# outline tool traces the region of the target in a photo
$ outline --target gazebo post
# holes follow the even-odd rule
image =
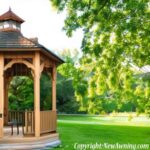
[[[4,119],[4,125],[7,125],[8,121],[8,92],[9,84],[9,80],[5,78],[4,91],[4,116],[5,114]]]
[[[56,65],[54,65],[52,69],[52,110],[55,111],[56,111]]]
[[[34,64],[35,66],[34,82],[34,105],[35,121],[35,137],[40,137],[40,54],[39,52],[35,52]]]
[[[4,120],[4,57],[2,53],[0,53],[0,138],[4,137],[3,136],[3,132]]]

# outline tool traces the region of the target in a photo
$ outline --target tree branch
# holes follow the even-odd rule
[[[91,0],[89,0],[88,9],[90,9],[91,5]]]

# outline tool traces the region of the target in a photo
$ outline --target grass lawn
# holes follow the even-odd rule
[[[127,118],[128,117],[99,117],[79,116],[66,116],[62,115],[58,117],[58,131],[60,134],[60,138],[62,142],[62,144],[58,147],[53,149],[56,150],[74,150],[74,145],[75,143],[88,144],[96,144],[94,143],[102,144],[107,143],[111,144],[115,143],[126,144],[130,143],[133,144],[150,144],[150,120],[144,117],[140,118],[140,117],[136,118],[129,122]]]

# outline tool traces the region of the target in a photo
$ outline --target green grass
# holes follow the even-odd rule
[[[115,117],[95,117],[75,116],[63,116],[63,115],[58,117],[58,131],[60,134],[60,138],[62,142],[62,144],[58,147],[53,149],[56,150],[72,150],[74,149],[74,145],[75,143],[88,144],[93,143],[91,144],[100,143],[109,143],[111,144],[116,143],[125,144],[129,143],[134,144],[150,144],[150,120],[146,118],[133,119],[131,122],[127,121],[126,117],[121,118]],[[120,124],[121,121],[121,126]]]

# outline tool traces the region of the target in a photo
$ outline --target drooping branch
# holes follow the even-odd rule
[[[89,0],[88,9],[92,8],[91,7],[91,0]]]

